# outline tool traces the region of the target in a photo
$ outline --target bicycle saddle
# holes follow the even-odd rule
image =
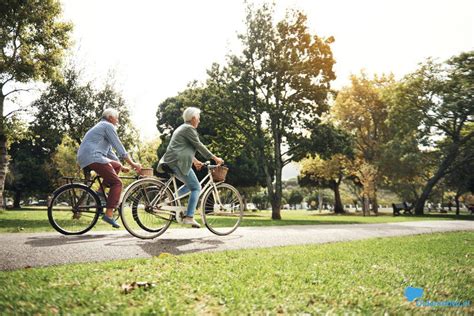
[[[166,178],[170,178],[174,173],[170,167],[166,164],[162,164],[161,166],[160,164],[160,171],[157,171],[159,177]],[[164,172],[159,172],[162,170]]]

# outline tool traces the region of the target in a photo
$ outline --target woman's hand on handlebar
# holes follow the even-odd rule
[[[212,157],[212,158],[216,163],[218,165],[222,165],[224,164],[224,160],[222,158],[215,156]]]
[[[195,167],[198,171],[202,169],[205,165],[204,163],[196,159],[193,162],[193,163]]]

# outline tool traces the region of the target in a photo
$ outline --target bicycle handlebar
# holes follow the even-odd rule
[[[203,167],[205,167],[209,169],[213,169],[218,167],[221,166],[226,166],[224,165],[211,165],[211,162],[209,161],[207,161],[203,163]]]

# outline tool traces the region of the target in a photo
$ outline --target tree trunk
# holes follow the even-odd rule
[[[244,206],[244,212],[247,211],[248,211],[247,206],[247,201],[246,194],[242,194],[242,198]]]
[[[16,190],[18,191],[15,191],[13,207],[16,208],[21,208],[20,202],[21,198],[22,192],[21,190]]]
[[[372,210],[377,217],[378,214],[379,205],[378,207],[377,187],[377,179],[379,178],[378,173],[379,175],[379,171],[377,171],[375,178],[374,176],[373,185],[372,206]]]
[[[456,144],[451,151],[446,157],[441,164],[436,173],[432,178],[430,178],[424,188],[422,193],[419,198],[416,202],[414,211],[416,215],[424,215],[424,207],[425,203],[434,187],[438,182],[444,175],[449,166],[451,165],[455,158],[457,154],[459,146]]]
[[[276,168],[275,173],[275,185],[274,190],[273,199],[271,199],[272,203],[272,219],[275,220],[281,220],[281,208],[282,190],[282,186],[281,175],[282,171],[281,168]]]
[[[372,209],[375,215],[378,215],[378,205],[377,192],[375,188],[374,187],[374,192],[372,202]]]
[[[7,141],[4,128],[4,119],[3,114],[5,95],[4,97],[3,93],[1,89],[4,87],[0,87],[0,210],[5,209],[4,198],[4,190],[7,168]]]
[[[461,194],[458,191],[455,196],[456,213],[456,216],[459,216],[460,214],[460,203],[459,199]]]
[[[322,211],[323,199],[321,195],[320,189],[318,189],[318,209],[321,214]]]
[[[341,214],[345,213],[341,199],[340,192],[340,185],[342,178],[341,176],[338,181],[334,181],[333,183],[334,199],[335,197],[334,212],[337,214]]]
[[[369,215],[369,198],[365,193],[363,196],[362,210],[363,208],[363,216]]]
[[[276,118],[272,118],[271,123],[274,145],[274,160],[273,162],[275,174],[275,182],[274,195],[272,201],[272,220],[281,220],[281,210],[282,188],[282,173],[283,163],[281,159],[281,137],[280,133],[278,129],[278,123]]]

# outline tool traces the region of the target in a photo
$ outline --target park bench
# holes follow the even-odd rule
[[[413,205],[407,203],[407,202],[397,204],[395,203],[392,204],[393,210],[393,215],[396,216],[401,215],[400,212],[402,210],[404,215],[408,214],[413,215],[412,211]]]

